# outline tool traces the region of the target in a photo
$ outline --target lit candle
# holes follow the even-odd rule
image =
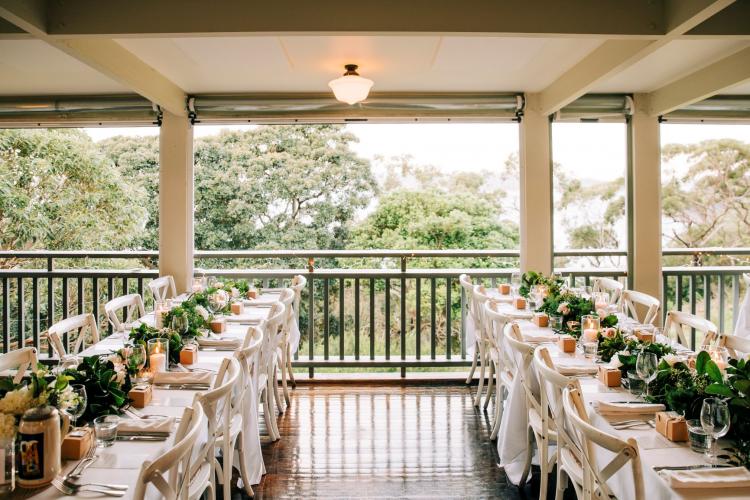
[[[168,311],[166,303],[162,301],[157,301],[154,313],[155,319],[155,327],[158,329],[162,329],[164,326],[163,322],[164,316]]]
[[[194,293],[199,292],[203,290],[203,280],[199,278],[194,278],[193,281],[192,286],[192,290]]]
[[[166,364],[166,354],[161,352],[155,352],[150,355],[150,364],[151,368],[154,373],[167,371]]]
[[[593,328],[588,328],[583,330],[583,338],[585,342],[595,342],[597,339],[598,334],[598,330]]]

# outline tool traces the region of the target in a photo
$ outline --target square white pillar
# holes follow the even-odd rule
[[[519,147],[520,169],[520,200],[521,214],[520,234],[521,270],[525,272],[531,270],[541,272],[548,275],[552,272],[553,258],[552,195],[551,128],[549,117],[541,112],[538,94],[526,94],[526,105],[520,125],[520,142]]]
[[[174,275],[177,292],[181,293],[189,290],[193,274],[194,233],[193,228],[194,194],[193,163],[193,128],[187,117],[181,117],[164,111],[160,134],[159,218],[159,275]]]
[[[632,136],[631,142],[632,174],[632,262],[631,269],[633,289],[661,299],[662,277],[662,256],[661,161],[660,125],[657,117],[648,115],[648,97],[637,93],[634,97],[634,111],[631,118]]]

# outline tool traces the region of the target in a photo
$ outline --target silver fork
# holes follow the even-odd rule
[[[87,484],[71,486],[70,484],[64,482],[57,478],[56,478],[51,482],[55,488],[66,495],[74,495],[79,491],[89,491],[102,493],[106,495],[117,497],[121,497],[125,495],[125,491],[123,490],[112,489],[108,487],[102,487],[91,484]]]

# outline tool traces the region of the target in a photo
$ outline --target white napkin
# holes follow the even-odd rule
[[[665,410],[665,406],[661,404],[621,403],[614,403],[602,401],[595,401],[594,406],[599,414],[602,415],[643,414],[654,414],[657,412]]]
[[[261,305],[270,305],[280,300],[278,294],[265,294],[253,299],[247,299],[243,301],[246,306]]]
[[[238,315],[233,314],[225,316],[224,317],[227,323],[257,324],[259,324],[261,320],[261,315],[260,317],[257,311],[255,312],[246,312],[242,314]]]
[[[118,433],[124,435],[129,434],[136,435],[143,432],[156,433],[162,433],[169,434],[172,430],[175,421],[175,417],[167,417],[163,418],[128,419],[122,419],[118,424],[117,429]]]
[[[672,488],[678,489],[701,488],[746,488],[750,487],[750,471],[743,467],[731,467],[727,468],[710,468],[694,470],[660,471]]]
[[[556,370],[561,374],[566,376],[585,375],[594,374],[598,372],[598,366],[592,363],[588,364],[571,364],[559,363],[555,365]]]
[[[241,345],[241,340],[237,338],[218,338],[200,337],[196,340],[199,346],[208,347],[213,347],[236,348]]]
[[[535,332],[527,331],[522,331],[522,333],[524,340],[529,343],[541,343],[556,342],[559,340],[559,336],[554,334],[552,331],[546,331],[541,329]]]
[[[211,384],[212,380],[214,374],[209,372],[158,372],[154,374],[153,384]]]

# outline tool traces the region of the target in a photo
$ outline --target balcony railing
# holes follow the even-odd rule
[[[457,279],[464,272],[489,286],[508,279],[517,266],[519,255],[515,250],[480,251],[201,251],[195,253],[196,274],[253,280],[260,287],[287,285],[295,274],[305,274],[309,284],[303,294],[300,325],[302,340],[294,362],[313,374],[315,369],[385,368],[399,370],[467,366],[470,360],[466,338],[466,299]],[[44,355],[49,351],[44,332],[53,323],[71,315],[94,311],[105,335],[111,330],[103,314],[103,303],[124,293],[144,293],[144,283],[156,276],[157,251],[115,252],[24,252],[0,251],[0,267],[15,267],[0,270],[0,309],[3,353],[23,345],[36,345]],[[708,267],[664,267],[664,310],[675,308],[700,314],[716,321],[725,332],[731,330],[744,286],[739,276],[750,269],[744,266]],[[590,284],[593,277],[604,276],[626,280],[626,270],[618,268],[558,268],[574,284]],[[669,249],[664,256],[687,256],[692,263],[697,250],[703,255],[749,255],[750,249]],[[573,250],[557,252],[556,258],[621,257],[626,253],[614,250]],[[446,259],[458,259],[466,268],[439,268]],[[150,293],[143,295],[148,307],[152,306]]]

